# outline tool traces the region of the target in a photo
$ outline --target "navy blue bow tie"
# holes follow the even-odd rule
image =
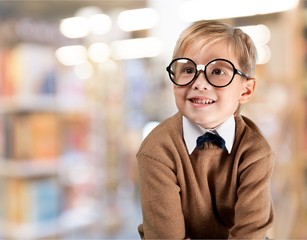
[[[222,149],[226,148],[225,147],[225,140],[220,136],[216,134],[214,134],[210,132],[206,132],[205,134],[197,138],[197,147],[199,148],[203,148],[205,142],[210,142],[216,145]]]

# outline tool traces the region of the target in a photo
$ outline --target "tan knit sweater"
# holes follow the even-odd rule
[[[203,149],[196,149],[189,155],[183,139],[182,120],[182,115],[178,113],[163,122],[149,134],[142,144],[137,155],[138,161],[143,219],[143,223],[139,227],[139,231],[142,238],[151,239],[182,239],[187,238],[210,239],[216,238],[223,239],[227,238],[244,239],[262,239],[266,237],[266,233],[273,221],[273,210],[271,202],[270,181],[274,163],[274,158],[271,150],[267,142],[253,123],[245,117],[235,116],[236,128],[234,145],[230,154],[214,145],[206,143]]]

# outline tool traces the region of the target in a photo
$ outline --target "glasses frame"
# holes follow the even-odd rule
[[[190,84],[196,80],[199,75],[200,71],[201,71],[203,71],[207,81],[208,81],[209,84],[217,88],[222,88],[227,86],[230,85],[233,80],[235,75],[237,74],[247,79],[248,80],[254,78],[249,77],[244,73],[236,68],[232,62],[226,59],[220,58],[214,59],[209,62],[205,65],[199,64],[198,66],[192,59],[188,58],[183,58],[176,58],[172,60],[170,64],[166,67],[166,71],[167,71],[171,81],[176,85],[179,86],[186,86]],[[217,86],[217,85],[211,83],[208,78],[206,72],[207,66],[211,64],[212,62],[220,60],[218,61],[224,61],[230,64],[233,68],[233,74],[230,81],[225,85],[221,86]],[[172,80],[172,73],[171,66],[175,61],[179,61],[177,60],[187,60],[192,62],[195,66],[196,71],[192,80],[185,84],[179,84]],[[201,67],[201,68],[199,71],[199,67]]]

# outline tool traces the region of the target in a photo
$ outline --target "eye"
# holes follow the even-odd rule
[[[211,72],[212,75],[224,75],[225,74],[225,70],[224,72],[223,70],[219,68],[214,68],[216,69],[212,69]]]
[[[188,74],[194,74],[195,72],[195,68],[191,67],[187,67],[183,68],[183,73]]]

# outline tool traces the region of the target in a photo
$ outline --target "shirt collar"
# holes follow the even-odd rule
[[[198,137],[202,135],[206,132],[208,131],[212,131],[212,129],[206,129],[191,121],[185,117],[183,115],[183,137],[187,147],[189,154],[191,154],[195,148],[196,146],[196,141]],[[230,153],[232,149],[235,135],[235,122],[233,114],[230,118],[229,118],[223,123],[216,128],[214,130],[225,140],[227,152]]]

